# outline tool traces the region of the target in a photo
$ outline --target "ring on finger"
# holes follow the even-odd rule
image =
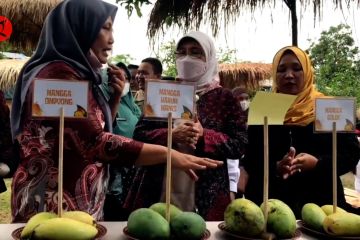
[[[299,168],[298,171],[300,174],[302,170]]]

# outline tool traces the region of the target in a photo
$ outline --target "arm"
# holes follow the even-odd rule
[[[0,169],[0,176],[5,177],[11,177],[17,167],[19,159],[17,154],[18,154],[16,147],[16,143],[13,143],[10,128],[10,112],[8,106],[6,105],[6,101],[4,95],[0,90],[0,125],[2,129],[0,132],[0,161],[2,172]]]
[[[145,142],[148,143],[158,144],[163,146],[167,146],[167,122],[163,121],[159,121],[146,119],[142,117],[141,117],[138,122],[135,129],[134,134],[134,139],[140,140]]]
[[[196,147],[197,150],[211,156],[221,156],[232,159],[236,159],[243,155],[244,151],[245,143],[247,143],[246,125],[241,117],[244,113],[235,103],[235,99],[229,90],[223,90],[218,97],[211,97],[217,101],[206,105],[209,109],[205,112],[201,110],[206,99],[200,99],[200,105],[198,106],[199,112],[199,121],[202,125],[203,129],[203,133],[200,137]],[[212,112],[216,112],[211,114],[214,119],[206,115]]]

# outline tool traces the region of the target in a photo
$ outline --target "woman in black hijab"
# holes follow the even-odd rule
[[[100,68],[107,60],[107,52],[111,50],[113,42],[112,25],[117,10],[116,6],[97,0],[67,0],[62,2],[48,15],[43,28],[37,48],[33,56],[23,68],[18,79],[14,96],[11,117],[12,137],[20,143],[21,162],[14,176],[12,186],[12,208],[13,222],[24,222],[39,211],[57,212],[58,141],[59,125],[58,121],[46,119],[31,118],[33,88],[32,87],[34,78],[52,79],[81,80],[89,81],[88,102],[88,117],[84,120],[65,120],[63,160],[64,158],[63,205],[64,210],[80,210],[90,213],[97,220],[101,220],[103,215],[102,211],[108,180],[107,162],[122,166],[158,164],[166,161],[167,149],[161,146],[146,144],[120,136],[112,134],[112,124],[119,101],[124,83],[124,77],[119,69],[112,67],[109,71],[112,86],[115,90],[108,103],[97,86],[101,83]],[[196,176],[192,169],[203,169],[207,167],[216,167],[221,163],[208,159],[198,158],[180,153],[172,150],[173,165],[186,171],[195,178]]]

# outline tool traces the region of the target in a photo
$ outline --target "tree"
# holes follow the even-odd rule
[[[121,62],[125,64],[126,65],[130,64],[134,59],[134,58],[129,55],[131,54],[121,54],[110,58],[110,62],[112,63],[116,63]]]
[[[162,45],[158,53],[156,53],[156,57],[162,62],[164,68],[163,75],[165,76],[169,76],[174,77],[177,75],[176,64],[175,52],[176,48],[176,44],[175,40],[172,40]]]
[[[349,96],[356,97],[358,103],[360,100],[360,68],[359,51],[358,47],[354,46],[354,41],[351,35],[351,30],[349,26],[342,24],[337,26],[333,26],[327,31],[323,31],[319,40],[316,44],[313,42],[308,50],[314,66],[316,75],[316,82],[318,89],[326,95],[339,96]]]

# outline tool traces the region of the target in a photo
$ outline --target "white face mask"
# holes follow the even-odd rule
[[[130,89],[130,83],[128,82],[126,82],[122,91],[121,97],[123,97],[128,94],[128,93]]]
[[[240,105],[243,111],[246,111],[249,107],[250,101],[248,100],[242,100],[241,102],[240,100]]]
[[[206,72],[206,62],[203,61],[199,59],[194,59],[187,55],[184,57],[176,60],[176,65],[178,73],[177,77],[186,81],[188,81],[195,82],[199,80],[202,75]]]

